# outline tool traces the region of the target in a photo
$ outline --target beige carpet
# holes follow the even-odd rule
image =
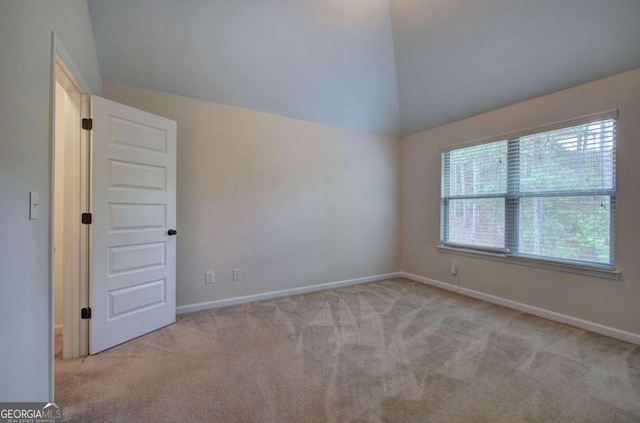
[[[402,279],[386,281],[178,316],[178,323],[102,353],[82,359],[56,362],[56,400],[63,404],[65,417],[71,421],[124,422],[579,422],[640,422],[640,347],[630,344]]]

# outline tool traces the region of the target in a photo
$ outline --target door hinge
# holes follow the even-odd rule
[[[86,307],[81,309],[81,319],[91,319],[91,311],[92,311],[90,307]]]
[[[86,225],[92,224],[92,214],[90,213],[82,213],[81,218],[82,225],[83,224],[88,224]]]
[[[82,129],[87,130],[92,130],[92,118],[83,118],[82,121]]]

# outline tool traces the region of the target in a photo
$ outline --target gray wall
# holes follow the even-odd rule
[[[397,90],[389,5],[388,0],[346,1],[342,0],[305,1],[293,0],[245,0],[239,1],[211,0],[162,1],[152,0],[89,0],[103,80],[171,93],[293,117],[378,133],[392,134],[397,132],[398,115]]]
[[[49,377],[51,373],[50,326],[49,224],[49,206],[51,161],[50,152],[50,110],[51,30],[55,31],[94,93],[100,93],[101,81],[86,1],[58,0],[54,2],[1,0],[0,5],[0,99],[0,212],[3,238],[0,247],[0,401],[44,401],[50,399]],[[40,219],[29,221],[29,191],[37,191],[40,196]]]
[[[102,91],[107,98],[176,120],[178,128],[177,205],[177,305],[181,306],[397,272],[399,265],[400,178],[399,143],[396,138],[372,134],[184,97],[105,82]],[[216,271],[216,283],[204,285],[204,275],[207,270]],[[232,281],[233,268],[242,268],[242,281]]]
[[[402,271],[476,291],[559,313],[640,335],[640,309],[637,302],[640,297],[640,236],[637,218],[640,208],[640,198],[638,194],[640,143],[640,69],[632,71],[531,100],[426,131],[404,138],[402,142],[402,177],[403,181],[402,206]],[[473,257],[438,252],[440,221],[440,166],[441,148],[448,147],[606,111],[618,108],[617,129],[616,266],[622,273],[622,280],[615,281]],[[458,261],[458,275],[454,280],[449,271],[449,260]]]

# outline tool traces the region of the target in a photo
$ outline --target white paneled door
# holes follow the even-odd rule
[[[92,96],[91,108],[93,121],[92,140],[92,201],[91,250],[92,260],[90,292],[91,313],[89,351],[94,354],[144,334],[175,322],[176,190],[176,122],[99,97]]]

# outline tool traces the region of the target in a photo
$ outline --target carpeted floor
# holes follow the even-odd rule
[[[179,316],[176,324],[114,348],[99,355],[76,360],[56,361],[56,400],[64,405],[64,417],[71,421],[128,422],[518,422],[640,422],[640,347],[613,339],[406,280],[393,280],[277,299]]]

